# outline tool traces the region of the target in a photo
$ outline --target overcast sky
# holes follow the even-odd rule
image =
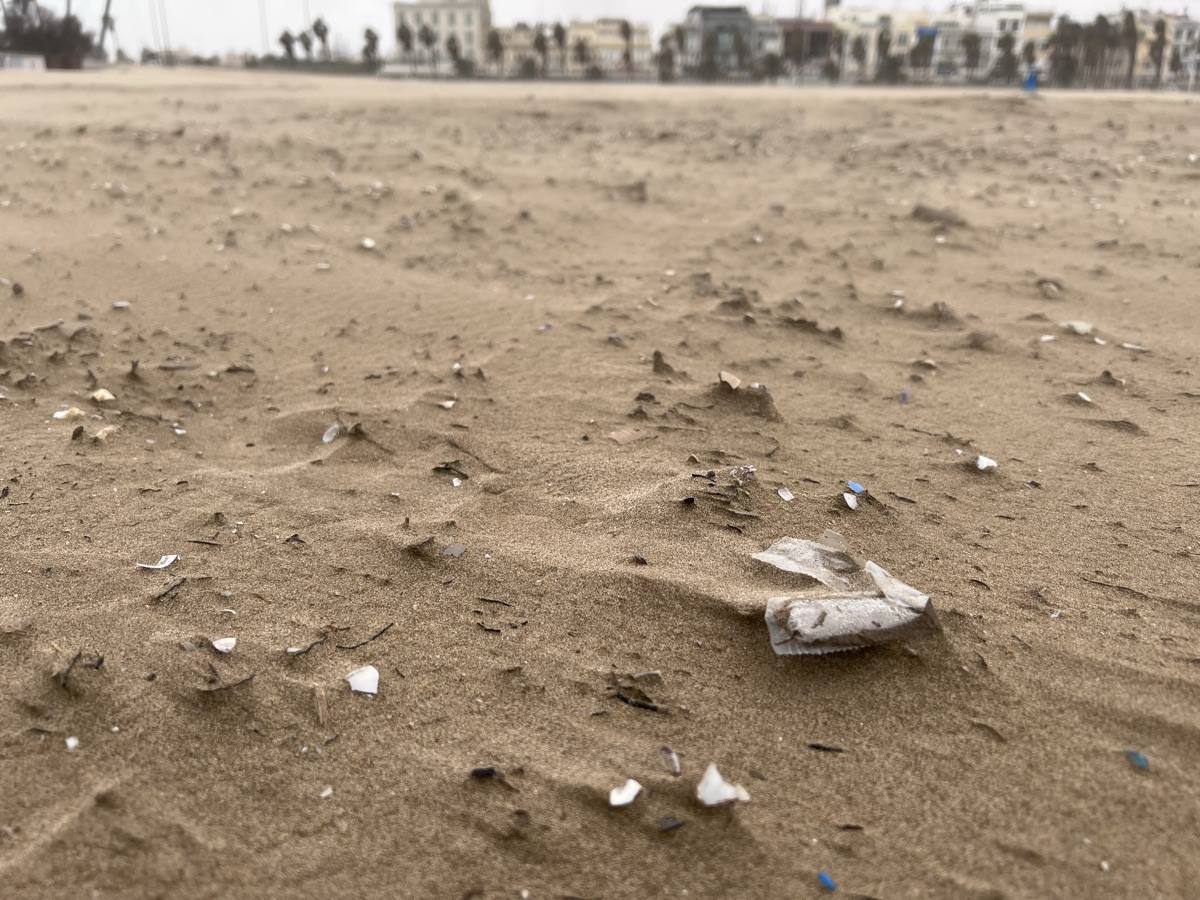
[[[306,27],[306,9],[312,17],[323,16],[331,30],[335,43],[356,54],[361,46],[363,30],[370,25],[381,35],[385,54],[390,54],[395,43],[389,0],[112,0],[112,12],[120,45],[135,57],[143,46],[155,46],[151,9],[166,8],[166,29],[171,45],[205,55],[264,50],[259,5],[265,10],[266,32],[273,52],[280,52],[275,40],[285,27],[295,32]],[[657,35],[667,23],[680,20],[691,3],[687,0],[492,0],[493,20],[498,24],[592,18],[602,14],[649,22]],[[1069,13],[1075,18],[1092,18],[1097,11],[1118,9],[1121,0],[1045,0],[1044,4]],[[86,26],[98,30],[105,0],[72,0],[74,12],[82,18]],[[945,7],[946,0],[923,3],[919,0],[878,0],[873,4],[883,8]],[[766,0],[765,10],[779,16],[795,16],[800,0]],[[805,15],[820,16],[822,0],[802,0]],[[68,0],[42,0],[43,6],[62,13]],[[1182,0],[1163,0],[1164,9],[1182,9]],[[751,0],[747,5],[755,12],[764,11],[763,0]],[[862,0],[849,0],[854,5],[868,5]],[[1146,5],[1158,6],[1151,0]]]

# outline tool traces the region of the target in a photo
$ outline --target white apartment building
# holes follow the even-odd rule
[[[418,36],[423,26],[428,26],[437,38],[436,49],[439,60],[447,62],[446,44],[451,35],[456,36],[463,58],[473,60],[478,66],[486,62],[486,39],[491,28],[491,12],[488,0],[404,0],[394,3],[395,31],[405,23],[413,34],[414,52],[424,59],[425,49]],[[397,55],[403,52],[397,44]]]
[[[589,21],[572,20],[567,28],[568,71],[578,73],[584,69],[575,58],[574,48],[580,40],[588,46],[589,65],[597,66],[609,74],[616,75],[624,71],[624,57],[627,47],[621,35],[622,20],[615,18],[601,18]],[[652,66],[654,53],[648,24],[631,22],[631,62],[635,72],[649,71]]]

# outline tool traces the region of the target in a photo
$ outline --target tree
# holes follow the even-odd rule
[[[664,83],[672,81],[674,77],[675,59],[669,35],[663,34],[659,41],[659,50],[656,58],[659,80]]]
[[[502,75],[502,65],[504,57],[504,48],[502,36],[498,30],[492,28],[487,37],[486,50],[489,61],[496,66],[497,74]]]
[[[884,68],[888,63],[890,53],[891,39],[890,30],[885,27],[878,33],[876,45],[877,59],[877,77],[883,72]]]
[[[1184,70],[1184,66],[1179,46],[1175,44],[1172,48],[1169,64],[1170,71],[1174,79],[1177,79]]]
[[[1154,38],[1149,47],[1149,55],[1155,70],[1155,87],[1161,87],[1166,44],[1166,23],[1164,19],[1160,18],[1155,21],[1153,28]]]
[[[1134,75],[1138,48],[1140,41],[1140,36],[1135,17],[1131,11],[1127,11],[1124,15],[1121,32],[1121,41],[1127,54],[1127,66],[1126,85],[1127,89],[1133,89]]]
[[[378,63],[378,46],[379,38],[377,33],[371,27],[364,30],[364,45],[362,53],[364,63],[369,68],[374,69]]]
[[[733,41],[737,67],[740,72],[746,69],[749,57],[749,49],[744,34],[739,30],[734,32]]]
[[[0,50],[43,55],[47,67],[57,69],[79,69],[95,45],[93,33],[83,31],[80,21],[76,16],[68,14],[60,17],[25,0],[3,8],[4,29],[0,36]]]
[[[1001,35],[997,42],[997,48],[1000,54],[994,69],[994,75],[1002,80],[1007,84],[1011,84],[1017,73],[1018,61],[1014,52],[1015,44],[1015,37],[1010,31]]]
[[[328,27],[322,18],[319,17],[312,22],[312,31],[314,35],[320,43],[322,48],[321,55],[326,60],[330,59],[330,54],[328,40],[329,36]]]
[[[451,34],[446,42],[446,52],[454,64],[457,70],[461,57],[461,48],[456,34]]]
[[[544,77],[547,71],[548,65],[549,43],[543,27],[538,25],[533,41],[533,48],[535,52],[541,59],[541,75]]]
[[[567,31],[561,22],[556,22],[553,27],[553,39],[558,51],[560,66],[560,70],[565,73],[566,67],[566,57]]]
[[[297,39],[305,53],[307,59],[310,63],[312,59],[313,42],[311,36],[307,31],[303,31],[298,35]]]
[[[708,81],[714,81],[720,74],[720,68],[717,56],[717,34],[711,31],[704,35],[701,48],[699,70],[701,78]]]
[[[679,57],[679,65],[682,70],[686,64],[686,29],[681,25],[675,25],[673,28],[673,37],[675,46],[675,50]]]
[[[1083,50],[1085,77],[1093,86],[1102,86],[1107,82],[1108,55],[1113,45],[1113,29],[1108,20],[1102,15],[1097,15],[1091,24],[1083,29],[1081,41]]]
[[[295,53],[294,49],[295,39],[293,35],[288,30],[284,30],[279,37],[278,41],[282,46],[286,57],[289,62],[295,62]]]
[[[426,24],[421,26],[418,33],[418,39],[425,48],[427,57],[430,59],[431,71],[436,70],[436,56],[437,34]]]
[[[1051,79],[1060,86],[1069,87],[1074,83],[1078,70],[1078,61],[1077,54],[1083,38],[1082,27],[1073,21],[1065,14],[1058,18],[1055,30],[1047,41],[1047,45],[1050,50],[1049,66]]]
[[[917,43],[911,49],[909,55],[909,62],[912,69],[928,71],[932,66],[935,36],[927,32],[919,35]]]
[[[961,44],[964,54],[964,68],[968,74],[968,78],[972,77],[979,65],[981,57],[981,40],[980,35],[972,31],[968,31],[962,35]]]
[[[867,56],[867,47],[863,35],[856,35],[851,45],[851,55],[855,62],[860,77],[863,75]]]
[[[581,37],[577,39],[573,47],[573,55],[576,62],[580,67],[586,69],[589,65],[591,58],[590,47],[586,39]]]
[[[396,38],[398,43],[402,49],[404,55],[409,61],[415,73],[415,60],[413,52],[414,42],[414,35],[411,29],[407,23],[402,21],[398,27],[396,33]]]
[[[625,46],[623,53],[623,63],[628,77],[632,77],[633,64],[632,51],[633,30],[630,22],[626,19],[622,19],[619,26],[620,34]]]
[[[115,33],[115,23],[113,18],[110,14],[112,0],[106,0],[104,11],[102,15],[102,27],[100,37],[96,45],[97,51],[100,55],[104,55],[104,47],[106,37],[109,31],[114,31],[114,45],[117,43]],[[118,53],[121,48],[117,47]]]
[[[1022,47],[1022,61],[1027,68],[1031,69],[1036,65],[1037,59],[1036,43],[1032,40],[1027,40]]]
[[[782,58],[777,53],[769,52],[763,58],[763,73],[767,80],[773,83],[777,81],[783,72]]]

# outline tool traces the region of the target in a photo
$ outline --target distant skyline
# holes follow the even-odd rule
[[[120,46],[135,59],[143,48],[157,46],[158,10],[165,7],[167,32],[173,49],[185,48],[202,56],[264,51],[259,4],[265,10],[267,52],[281,53],[277,38],[285,28],[294,33],[307,27],[306,16],[324,18],[330,28],[333,47],[355,55],[361,50],[363,30],[372,26],[380,35],[383,54],[392,55],[395,42],[390,0],[112,0],[112,13]],[[611,16],[649,23],[656,37],[669,25],[681,20],[694,3],[683,0],[491,0],[493,19],[498,25],[561,21]],[[775,0],[771,2],[756,1],[744,4],[753,12],[766,12],[781,17],[792,17],[802,10],[805,16],[819,17],[824,9],[821,0]],[[1033,0],[1028,5],[1069,13],[1073,18],[1090,19],[1100,12],[1116,12],[1122,4],[1090,0],[1067,0],[1058,3]],[[98,33],[105,0],[71,0],[73,12],[80,17],[86,27]],[[942,9],[949,5],[949,0],[925,3],[920,0],[882,0],[869,4],[884,9]],[[68,0],[41,0],[41,6],[62,14]],[[1163,3],[1163,10],[1183,12],[1185,3]],[[861,0],[846,5],[869,5]]]

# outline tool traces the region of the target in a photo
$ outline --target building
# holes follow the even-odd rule
[[[984,76],[991,72],[1002,55],[998,45],[1005,35],[1011,35],[1014,43],[1013,53],[1020,58],[1026,44],[1032,42],[1035,56],[1040,61],[1044,55],[1046,41],[1051,34],[1054,15],[1050,10],[1029,9],[1022,0],[970,0],[949,6],[949,17],[956,22],[959,35],[973,33],[980,37],[980,55],[975,74]],[[965,71],[965,56],[960,45],[956,48],[948,41],[935,50],[936,66],[939,72]]]
[[[622,33],[622,26],[627,20],[615,18],[602,18],[590,21],[575,20],[570,23],[567,29],[568,73],[581,74],[588,68],[594,66],[609,74],[625,73],[625,53],[629,49],[633,73],[648,73],[654,68],[654,52],[648,24],[630,22],[631,38],[628,47]],[[588,63],[584,65],[580,63],[575,49],[581,42],[586,45]]]
[[[1173,16],[1172,39],[1173,47],[1178,49],[1178,60],[1181,70],[1177,73],[1173,73],[1173,80],[1185,85],[1189,91],[1194,89],[1197,80],[1200,76],[1200,21],[1184,16]],[[1172,50],[1172,55],[1168,57],[1166,68],[1170,73],[1174,50]]]
[[[414,54],[423,59],[428,55],[434,57],[445,66],[449,65],[446,44],[452,34],[456,37],[462,57],[482,66],[486,60],[486,40],[491,27],[491,12],[488,0],[405,0],[394,4],[395,33],[402,24],[407,26],[413,35]],[[427,51],[418,36],[426,25],[437,39],[432,51]],[[397,47],[397,56],[403,55],[403,48]]]
[[[748,71],[753,63],[754,20],[745,6],[693,6],[684,20],[685,45],[683,55],[683,67],[685,71],[697,72],[709,65],[715,66],[718,72]]]
[[[837,7],[830,12],[833,22],[842,34],[846,60],[843,65],[844,77],[872,79],[879,70],[878,48],[880,35],[886,32],[890,40],[889,56],[898,58],[911,78],[919,75],[912,67],[912,52],[924,38],[928,49],[932,40],[932,57],[925,57],[930,66],[920,68],[919,77],[986,77],[992,72],[1001,56],[1000,42],[1011,34],[1014,55],[1020,60],[1024,46],[1031,41],[1037,60],[1044,56],[1054,17],[1050,11],[1028,9],[1022,0],[965,0],[951,5],[945,12],[935,13],[904,11],[883,12],[873,9]],[[965,37],[971,33],[979,37],[979,58],[973,70],[968,71]],[[861,38],[865,54],[861,73],[853,57],[855,40]]]
[[[766,55],[773,54],[781,58],[783,54],[783,32],[779,22],[770,15],[760,14],[752,17],[752,52],[755,59],[761,61]]]
[[[836,32],[832,23],[824,21],[797,18],[778,20],[782,37],[782,56],[795,70],[801,70],[809,67],[815,62],[821,65],[835,53],[837,46]]]
[[[21,69],[29,71],[38,71],[46,69],[45,58],[39,54],[32,54],[3,51],[0,55],[0,69]]]
[[[518,75],[526,61],[530,59],[539,71],[543,63],[534,46],[537,30],[523,22],[511,27],[503,26],[494,29],[498,35],[503,49],[503,56],[500,65],[500,74]],[[488,66],[494,66],[493,62],[485,56]],[[548,44],[552,46],[552,41],[547,34]]]

